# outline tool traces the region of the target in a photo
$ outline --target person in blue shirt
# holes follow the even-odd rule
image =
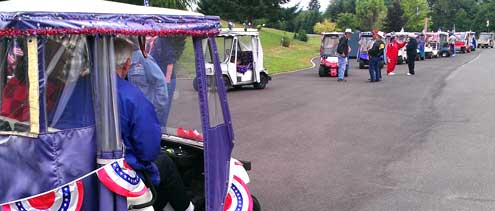
[[[150,54],[156,61],[163,73],[165,75],[168,93],[168,97],[166,115],[168,119],[169,112],[172,106],[172,102],[176,86],[177,70],[176,65],[177,61],[181,56],[185,47],[185,37],[177,36],[175,37],[157,37],[153,38],[149,44],[148,49]]]
[[[167,85],[165,77],[160,68],[151,56],[148,55],[146,58],[136,44],[134,44],[134,50],[132,54],[131,63],[128,74],[127,75],[128,81],[141,90],[148,100],[151,102],[154,107],[159,121],[161,126],[165,128],[168,116],[168,111],[169,103]]]
[[[125,159],[128,164],[136,170],[149,172],[153,183],[156,187],[158,196],[154,206],[155,210],[163,210],[168,203],[176,210],[193,211],[194,207],[186,193],[184,186],[179,173],[173,161],[164,153],[160,154],[161,131],[159,122],[156,116],[155,109],[151,103],[140,90],[125,80],[131,65],[131,58],[133,50],[132,44],[125,40],[121,39],[116,39],[115,44],[116,73],[118,74],[117,85],[121,138],[123,139],[125,147]]]

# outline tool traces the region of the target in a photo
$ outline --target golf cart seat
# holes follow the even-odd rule
[[[253,58],[252,51],[241,51],[243,52],[239,52],[239,63],[237,66],[237,72],[244,74],[245,73],[253,69]]]

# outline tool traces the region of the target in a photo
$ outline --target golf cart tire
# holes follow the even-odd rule
[[[346,69],[344,75],[344,77],[348,77],[348,69]]]
[[[360,60],[359,63],[359,68],[361,69],[365,69],[365,62],[362,60]]]
[[[258,83],[254,83],[253,85],[255,89],[265,89],[265,88],[268,83],[269,79],[268,75],[265,74],[267,73],[260,73],[260,82]]]
[[[257,198],[253,195],[250,196],[252,196],[253,204],[253,211],[261,211],[261,205]]]
[[[382,68],[383,68],[385,64],[384,61],[380,61],[380,65],[379,63],[381,69]]]
[[[233,88],[232,85],[232,84],[228,76],[224,75],[223,74],[223,78],[222,76],[223,80],[225,89],[225,91],[228,91]]]
[[[402,56],[400,56],[397,61],[397,64],[400,65],[404,63],[404,60]]]
[[[327,68],[323,66],[320,65],[319,69],[318,73],[319,71],[319,77],[328,77],[329,75],[329,71],[327,71]]]

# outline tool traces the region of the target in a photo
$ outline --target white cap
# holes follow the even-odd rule
[[[348,27],[345,31],[345,33],[352,33],[352,30],[349,28]]]
[[[383,38],[384,38],[385,34],[384,32],[380,31],[376,34],[378,35]]]
[[[412,33],[409,33],[408,37],[409,35],[409,38],[416,38],[417,37],[416,34]]]

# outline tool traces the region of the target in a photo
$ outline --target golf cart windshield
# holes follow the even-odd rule
[[[481,34],[479,38],[479,39],[483,41],[487,41],[491,39],[492,39],[492,35],[490,34]]]
[[[329,56],[336,56],[337,54],[337,49],[339,41],[339,36],[337,35],[328,35],[324,37],[322,44],[322,55]]]
[[[372,36],[362,36],[359,42],[360,50],[362,52],[367,52],[370,48],[371,50],[372,44],[373,46],[374,41]]]
[[[459,41],[465,40],[466,38],[466,33],[455,33],[456,39]]]

